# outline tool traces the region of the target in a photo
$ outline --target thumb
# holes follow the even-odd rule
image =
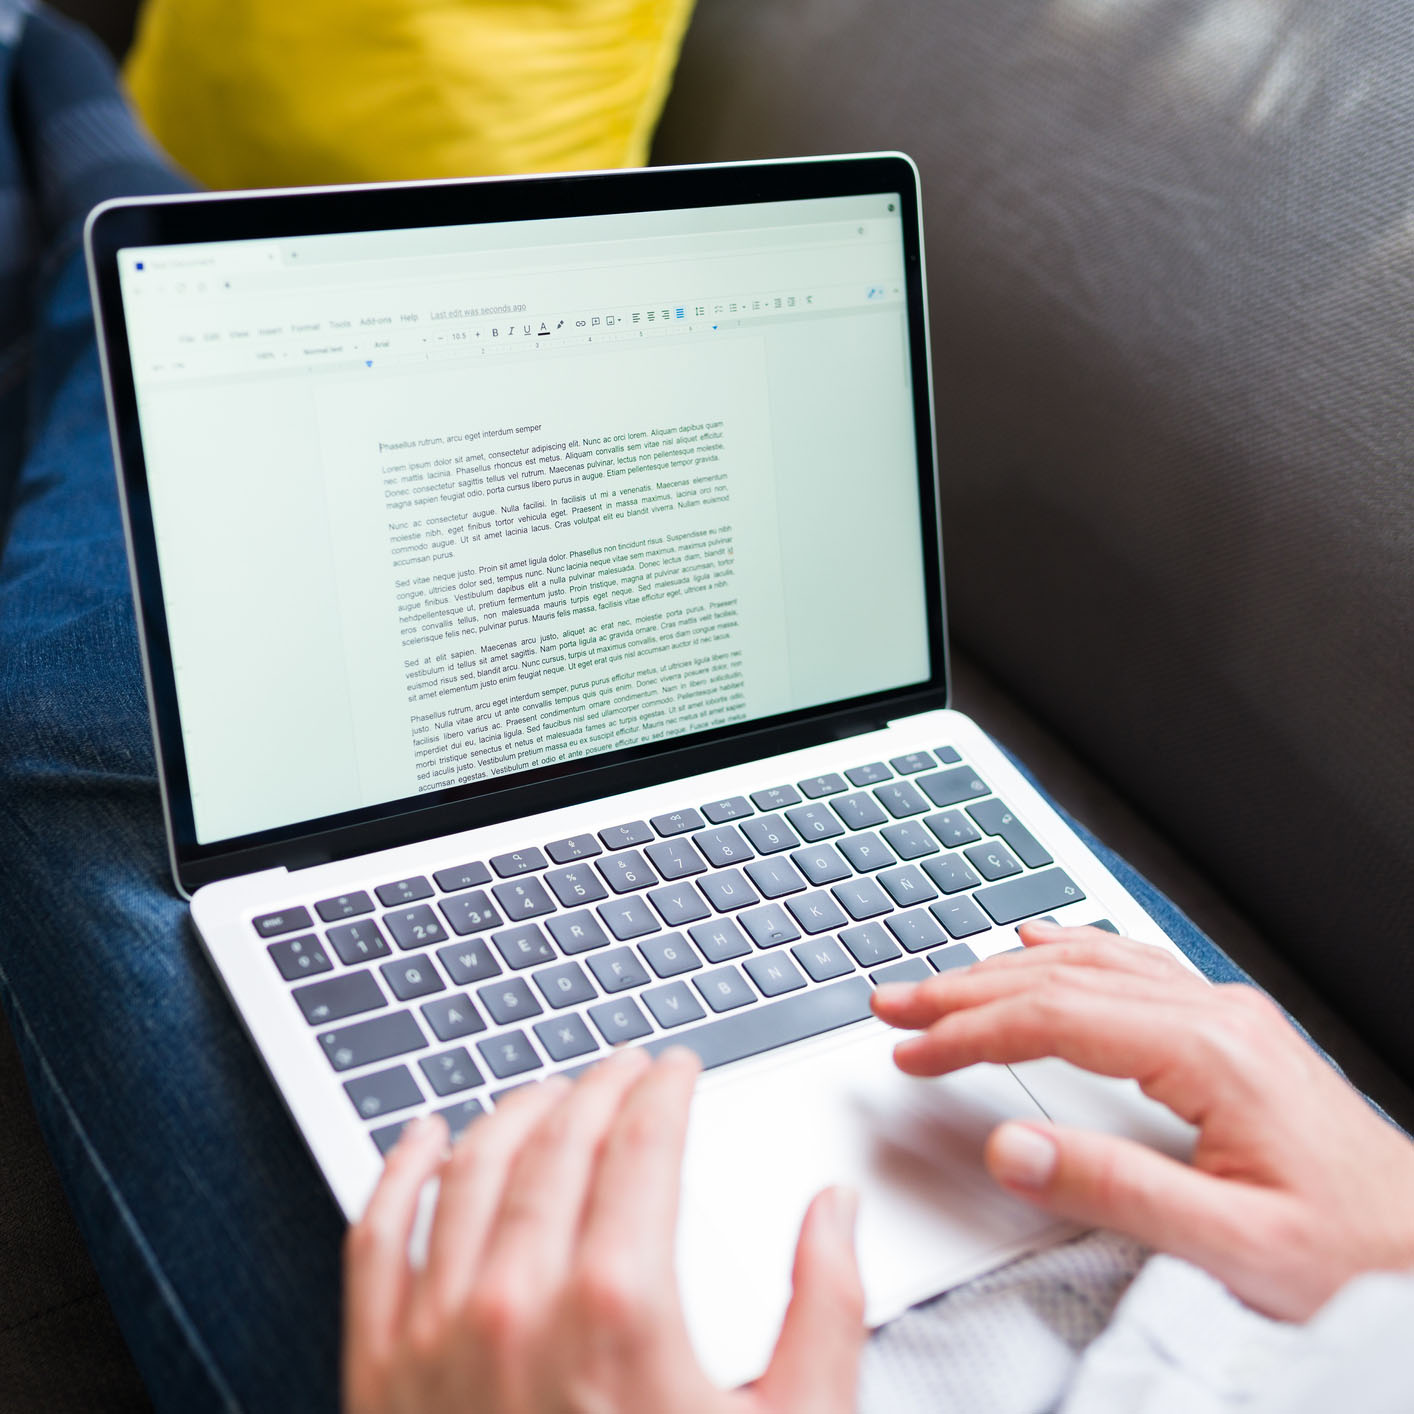
[[[1213,1272],[1229,1265],[1261,1218],[1261,1198],[1245,1185],[1217,1178],[1130,1140],[1039,1123],[1007,1122],[992,1132],[984,1152],[988,1169],[1004,1188],[1050,1211],[1084,1225],[1108,1228],[1125,1234],[1154,1249],[1184,1257]]]
[[[853,1411],[860,1354],[867,1332],[864,1325],[864,1297],[853,1243],[858,1196],[851,1190],[837,1187],[824,1191],[814,1199],[803,1221],[793,1269],[793,1293],[770,1366],[755,1385],[767,1406],[775,1410],[824,1411]]]

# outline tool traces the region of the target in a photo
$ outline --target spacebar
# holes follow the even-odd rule
[[[680,1033],[671,1033],[645,1043],[645,1049],[655,1054],[673,1046],[685,1046],[697,1052],[706,1070],[751,1056],[864,1019],[869,1016],[871,987],[863,977],[856,977],[765,1005],[750,1008]]]

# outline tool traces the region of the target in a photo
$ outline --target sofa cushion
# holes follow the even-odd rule
[[[808,0],[703,0],[690,30],[654,160],[689,161],[900,147],[922,167],[950,611],[957,638],[1155,822],[1406,1076],[1414,1076],[1414,1037],[1404,1001],[1414,987],[1411,704],[1414,700],[1414,340],[1414,255],[1406,204],[1414,177],[1414,8],[1399,0],[1343,5],[1112,4],[1105,0],[905,0],[886,6]]]

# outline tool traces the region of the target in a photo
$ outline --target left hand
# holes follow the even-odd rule
[[[348,1414],[544,1414],[583,1411],[606,1414],[844,1414],[853,1409],[863,1325],[863,1298],[853,1252],[853,1199],[836,1189],[818,1196],[804,1219],[794,1270],[795,1290],[770,1367],[755,1384],[729,1394],[712,1385],[696,1361],[681,1309],[673,1263],[680,1169],[697,1062],[689,1051],[670,1051],[657,1062],[632,1049],[591,1070],[575,1085],[557,1078],[521,1089],[472,1126],[446,1158],[446,1127],[436,1117],[411,1125],[393,1151],[364,1216],[348,1232],[343,1393]],[[441,1184],[425,1269],[413,1271],[406,1250],[423,1183],[440,1172]]]

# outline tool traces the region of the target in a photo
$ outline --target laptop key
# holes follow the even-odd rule
[[[618,1000],[603,1002],[587,1008],[587,1013],[608,1044],[617,1045],[636,1040],[650,1033],[652,1028],[635,1001],[629,997]]]
[[[945,847],[952,848],[977,841],[982,837],[974,824],[961,811],[951,810],[927,816],[923,821]]]
[[[658,877],[641,853],[635,849],[612,855],[598,861],[596,867],[615,894],[622,894],[648,887],[658,882]]]
[[[772,903],[764,906],[745,910],[737,915],[737,921],[759,948],[766,949],[797,940],[801,935],[800,930],[791,921],[779,904]]]
[[[878,835],[872,832],[847,837],[837,846],[855,870],[864,873],[897,863],[897,859]]]
[[[1000,837],[1028,868],[1036,868],[1053,863],[1053,858],[1033,835],[1007,808],[1001,800],[992,798],[968,807],[968,813],[987,834]]]
[[[861,976],[836,982],[697,1026],[690,1030],[646,1041],[645,1049],[655,1054],[673,1045],[686,1045],[697,1052],[705,1070],[755,1055],[865,1019],[870,1015],[870,988]]]
[[[921,872],[916,865],[910,864],[880,872],[876,877],[878,881],[888,892],[893,901],[901,908],[930,901],[938,896],[938,891]]]
[[[331,971],[333,965],[324,949],[313,934],[304,937],[271,944],[266,948],[284,980],[290,981]]]
[[[764,898],[771,899],[802,891],[806,886],[798,871],[787,860],[777,857],[754,861],[745,866],[745,873]]]
[[[800,847],[801,841],[780,814],[771,814],[747,820],[740,827],[745,836],[760,854],[766,855]]]
[[[1100,918],[1094,920],[1087,925],[1113,934],[1118,934],[1120,929],[1110,920],[1106,918]]]
[[[553,948],[540,927],[533,923],[491,934],[491,940],[510,968],[517,971],[539,963],[554,961],[556,956]]]
[[[979,960],[974,951],[964,942],[946,946],[928,954],[926,959],[932,967],[939,972],[970,965]]]
[[[650,822],[659,835],[666,837],[675,836],[704,828],[704,819],[695,809],[687,808],[673,811],[651,817]]]
[[[737,967],[728,965],[694,978],[693,983],[697,990],[714,1012],[725,1012],[747,1005],[756,1000],[756,996]]]
[[[330,927],[325,936],[345,965],[353,965],[387,955],[391,952],[376,923],[370,919]]]
[[[933,768],[936,764],[932,756],[927,751],[918,751],[891,758],[889,764],[899,775],[913,775]]]
[[[736,826],[724,826],[692,836],[694,843],[711,865],[719,867],[727,866],[739,860],[753,858],[754,852]]]
[[[947,942],[947,936],[937,920],[926,909],[918,908],[892,915],[885,922],[888,929],[908,952],[915,953]]]
[[[555,905],[538,879],[530,878],[494,885],[492,891],[505,914],[508,921],[518,922],[554,911]]]
[[[474,1120],[483,1116],[486,1112],[483,1102],[475,1098],[468,1097],[454,1105],[440,1108],[436,1111],[448,1125],[450,1142],[455,1143]]]
[[[423,1094],[406,1066],[400,1065],[388,1069],[344,1082],[344,1087],[360,1116],[367,1120],[421,1103]]]
[[[535,1023],[532,1028],[551,1060],[558,1062],[585,1055],[599,1048],[580,1015],[572,1013]]]
[[[812,804],[791,808],[785,812],[786,818],[802,839],[807,841],[829,839],[844,833],[843,827],[828,806]]]
[[[470,997],[463,993],[435,999],[422,1005],[421,1010],[425,1019],[437,1038],[442,1041],[448,1041],[486,1030],[486,1024]]]
[[[765,997],[770,998],[803,988],[806,980],[786,955],[778,954],[769,957],[761,956],[750,958],[743,965],[757,987]]]
[[[844,914],[828,893],[818,891],[787,900],[786,906],[806,934],[813,935],[840,927],[847,922]]]
[[[1063,869],[1053,868],[1039,873],[1026,875],[980,889],[972,896],[998,924],[1008,924],[1085,899],[1085,894]]]
[[[689,841],[681,839],[669,839],[656,842],[646,847],[645,852],[663,879],[670,882],[683,878],[706,872],[707,864]]]
[[[1021,866],[1003,843],[995,841],[975,845],[963,850],[963,854],[986,880],[996,880],[1020,873]]]
[[[845,774],[852,785],[856,787],[867,787],[891,779],[891,770],[882,762],[874,762],[847,770]]]
[[[298,907],[256,917],[253,921],[253,926],[261,938],[269,938],[313,926],[313,921],[307,909],[302,907]]]
[[[654,840],[654,833],[645,821],[634,821],[626,824],[607,828],[599,832],[599,838],[607,849],[616,850],[646,844]]]
[[[865,878],[843,881],[830,887],[830,892],[855,921],[861,921],[890,912],[893,906],[888,897],[874,880]]]
[[[484,890],[478,889],[468,893],[441,900],[439,907],[454,932],[460,937],[502,926],[503,920],[492,903],[490,896]]]
[[[874,787],[873,794],[894,818],[900,819],[923,814],[929,810],[929,803],[910,781],[897,781]]]
[[[990,793],[989,787],[966,765],[919,777],[916,782],[926,793],[935,806],[944,807]]]
[[[689,883],[661,887],[650,891],[646,896],[669,927],[677,927],[710,917],[711,911],[704,902],[701,894]]]
[[[449,893],[489,883],[491,879],[491,875],[485,864],[480,862],[472,862],[465,864],[435,871],[432,878],[440,891]]]
[[[548,871],[544,877],[561,904],[569,909],[606,898],[608,891],[590,864],[578,864]]]
[[[545,852],[554,863],[562,865],[599,855],[603,849],[592,834],[585,833],[564,839],[550,842],[545,847]]]
[[[808,940],[791,947],[791,953],[814,981],[826,981],[852,971],[853,965],[843,948],[833,939],[821,937]]]
[[[380,969],[388,986],[399,1000],[405,1001],[444,990],[445,986],[430,959],[422,958],[401,958],[381,965]]]
[[[877,921],[842,930],[838,936],[861,966],[869,967],[898,958],[901,954],[898,944]]]
[[[862,790],[836,799],[830,802],[832,808],[851,830],[867,829],[887,821],[889,817],[873,796]]]
[[[722,824],[751,815],[753,806],[742,796],[735,796],[707,803],[701,807],[702,813],[711,824]]]
[[[532,979],[551,1007],[557,1009],[595,999],[597,993],[580,965],[576,962],[570,961],[532,973]]]
[[[905,860],[911,860],[939,852],[939,845],[933,835],[918,820],[909,820],[882,828],[879,832],[899,857]]]
[[[662,937],[647,940],[639,944],[639,950],[658,977],[666,979],[701,968],[702,962],[691,945],[682,934],[675,932]]]
[[[324,899],[316,902],[315,908],[322,920],[327,923],[365,914],[373,911],[374,907],[372,900],[366,892],[358,891],[353,893]]]
[[[759,902],[759,897],[738,869],[728,869],[720,873],[707,876],[699,881],[698,886],[713,906],[720,912],[726,912]]]
[[[605,953],[597,954],[587,959],[589,966],[604,993],[613,994],[645,984],[651,979],[633,950],[627,947],[620,947]]]
[[[445,1096],[481,1085],[485,1082],[480,1071],[464,1047],[457,1048],[420,1059],[419,1066],[431,1087],[438,1096]]]
[[[807,798],[812,800],[832,794],[844,791],[848,788],[844,779],[839,773],[829,773],[808,778],[797,783],[800,790]]]
[[[656,916],[642,899],[637,897],[628,897],[621,899],[611,900],[598,906],[597,912],[616,940],[625,941],[659,931],[661,926]]]
[[[701,1005],[684,983],[679,980],[666,985],[647,989],[641,998],[661,1027],[667,1029],[705,1018],[706,1014]]]
[[[502,969],[492,952],[487,939],[476,939],[439,949],[436,955],[446,969],[454,984],[460,986],[498,976]]]
[[[870,977],[876,986],[889,983],[914,982],[925,980],[933,975],[924,959],[920,958],[908,958],[903,961],[892,964],[871,972]]]
[[[383,915],[383,922],[401,950],[408,951],[424,947],[433,943],[446,942],[449,936],[429,906],[421,905],[413,908]]]
[[[370,971],[362,970],[337,976],[324,981],[293,989],[292,993],[309,1024],[319,1025],[386,1006],[386,999]]]
[[[750,945],[735,923],[729,919],[718,919],[708,923],[699,924],[688,929],[688,933],[709,963],[720,963],[748,954],[751,950]],[[646,948],[648,944],[640,944],[640,948]]]
[[[955,893],[981,883],[981,879],[959,853],[948,853],[938,858],[925,861],[922,867],[929,877],[944,894]]]
[[[386,1156],[396,1144],[401,1137],[404,1130],[411,1121],[411,1116],[405,1119],[369,1132],[380,1154]]]
[[[496,1079],[505,1079],[540,1067],[542,1063],[528,1039],[522,1031],[512,1031],[475,1043]]]
[[[522,1019],[543,1014],[543,1008],[532,994],[524,978],[514,977],[478,989],[477,996],[498,1025],[512,1024]]]
[[[851,871],[837,849],[831,845],[802,848],[789,856],[810,884],[821,885],[848,877]]]
[[[607,945],[610,940],[593,913],[585,908],[569,914],[553,916],[547,919],[545,925],[563,952],[573,955]]]
[[[490,861],[491,867],[499,877],[505,879],[544,869],[548,863],[542,851],[537,848],[528,848],[493,856]]]
[[[800,803],[801,796],[790,784],[752,792],[751,799],[758,809],[764,812],[775,811]]]
[[[961,755],[955,747],[948,745],[933,749],[940,764],[947,765],[958,763],[962,760]]]
[[[398,1010],[322,1033],[316,1038],[335,1071],[343,1071],[423,1048],[428,1042],[411,1012]]]
[[[960,939],[988,930],[991,925],[986,917],[969,896],[962,896],[938,901],[929,906],[931,912],[953,938]]]
[[[395,908],[401,904],[415,902],[432,896],[433,892],[432,886],[424,876],[414,876],[409,878],[377,886],[375,892],[384,908]]]

